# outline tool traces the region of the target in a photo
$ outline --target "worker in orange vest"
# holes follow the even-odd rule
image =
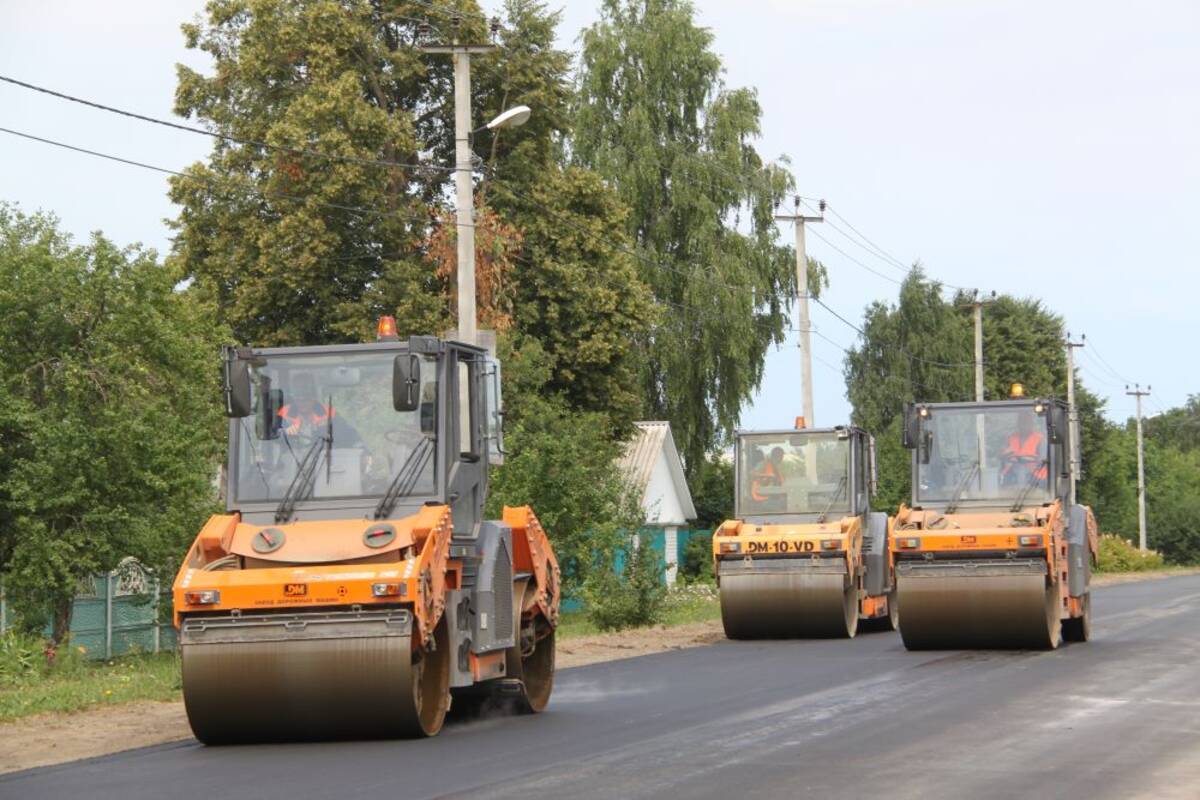
[[[1001,471],[1001,485],[1025,485],[1033,475],[1040,481],[1044,481],[1048,474],[1045,453],[1045,434],[1035,428],[1033,412],[1022,412],[1018,418],[1017,429],[1010,437],[1002,456],[1005,463]]]
[[[304,433],[311,435],[321,434],[335,413],[331,407],[317,400],[315,382],[312,375],[302,373],[293,376],[288,389],[288,402],[280,407],[277,412],[282,430],[289,435]]]
[[[782,486],[781,466],[784,453],[781,447],[775,447],[771,452],[769,458],[763,461],[761,465],[752,473],[751,494],[752,499],[758,502],[768,501],[769,496],[763,493],[762,489],[769,486]]]

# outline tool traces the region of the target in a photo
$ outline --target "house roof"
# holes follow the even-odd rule
[[[624,452],[618,461],[618,467],[626,479],[641,496],[643,507],[648,507],[656,498],[647,498],[647,494],[654,468],[660,457],[664,458],[672,486],[685,519],[694,519],[696,515],[694,504],[684,475],[683,466],[671,433],[670,423],[666,421],[644,421],[633,423],[638,431],[627,444]]]

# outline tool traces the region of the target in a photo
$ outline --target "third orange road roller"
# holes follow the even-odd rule
[[[714,573],[718,580],[723,627],[729,638],[806,637],[854,637],[861,618],[881,627],[894,628],[899,620],[887,541],[888,515],[871,511],[870,500],[875,484],[874,441],[866,432],[854,426],[807,430],[799,419],[796,429],[738,433],[735,439],[735,519],[724,522],[713,537]]]
[[[399,342],[387,317],[375,343],[283,348],[227,348],[224,359],[224,407],[229,418],[227,511],[210,518],[187,553],[174,585],[175,617],[181,644],[183,698],[193,733],[204,743],[334,738],[417,737],[438,734],[451,702],[475,707],[494,701],[526,711],[542,710],[552,692],[561,574],[549,542],[531,508],[505,508],[499,520],[485,517],[489,465],[500,459],[500,367],[485,349],[422,335]]]
[[[905,409],[904,445],[912,450],[912,501],[895,516],[890,536],[899,601],[903,612],[899,630],[908,649],[977,647],[1051,649],[1064,640],[1087,641],[1091,628],[1090,577],[1098,543],[1096,523],[1089,507],[1071,503],[1071,465],[1078,439],[1070,429],[1066,405],[1055,399],[1025,398],[1019,385],[1014,385],[1012,398],[1002,401],[912,404]]]

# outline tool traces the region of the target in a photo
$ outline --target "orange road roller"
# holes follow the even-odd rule
[[[501,459],[499,364],[482,348],[432,337],[395,338],[393,323],[385,318],[375,343],[283,348],[227,348],[223,354],[224,407],[228,420],[227,512],[208,519],[184,559],[172,590],[182,656],[182,686],[187,715],[196,738],[207,744],[307,739],[433,736],[439,732],[452,701],[470,706],[499,701],[533,713],[546,707],[553,687],[560,573],[551,545],[530,507],[504,508],[501,520],[484,519],[489,467]]]
[[[796,430],[738,432],[735,439],[735,519],[724,522],[713,537],[714,573],[718,580],[723,629],[731,639],[803,637],[854,637],[861,621],[894,630],[899,617],[888,549],[888,515],[869,509],[875,482],[874,440],[856,426],[806,430],[799,419]]]
[[[1079,439],[1070,427],[1066,405],[1058,400],[1026,398],[1016,385],[1013,398],[1004,401],[915,404],[906,407],[903,438],[912,455],[912,505],[899,508],[890,533],[897,592],[903,612],[899,630],[908,649],[979,648],[1053,649],[1062,641],[1085,641],[1091,636],[1090,576],[1098,545],[1097,527],[1090,508],[1073,502],[1072,463]]]

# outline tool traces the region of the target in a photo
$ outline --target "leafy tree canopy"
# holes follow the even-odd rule
[[[182,206],[173,255],[240,340],[261,344],[314,344],[367,338],[378,315],[396,314],[402,333],[440,331],[448,327],[445,273],[429,262],[429,233],[453,176],[453,88],[450,58],[422,53],[417,45],[433,40],[488,41],[486,21],[473,0],[460,2],[461,16],[416,0],[381,3],[376,0],[222,0],[208,4],[204,20],[183,26],[187,45],[212,57],[211,75],[179,65],[176,112],[202,120],[213,132],[254,145],[216,138],[210,158],[172,181],[171,198]],[[517,52],[479,58],[473,66],[475,112],[488,115],[517,103],[539,104],[539,114],[526,126],[478,141],[490,153],[494,170],[521,180],[520,170],[536,170],[552,151],[552,139],[565,113],[567,55],[550,48],[557,17],[532,0],[510,0],[504,41]],[[427,38],[423,22],[434,27]]]
[[[25,624],[37,628],[51,611],[56,641],[69,630],[71,602],[80,578],[114,568],[122,557],[134,556],[151,566],[167,566],[182,553],[215,499],[213,479],[220,440],[216,356],[220,335],[209,310],[174,289],[178,276],[155,262],[155,253],[135,248],[119,249],[97,233],[86,246],[73,246],[51,216],[22,214],[11,206],[0,206],[0,347],[6,355],[0,364],[0,563],[9,596]]]
[[[774,208],[794,186],[785,168],[764,163],[753,144],[760,134],[761,108],[753,89],[728,89],[721,80],[722,64],[712,47],[712,33],[696,24],[693,6],[685,0],[604,0],[598,22],[583,33],[578,98],[570,147],[573,160],[600,173],[613,184],[630,212],[626,226],[638,254],[639,271],[664,309],[646,348],[641,384],[650,415],[671,420],[690,472],[736,423],[741,408],[760,383],[767,347],[783,340],[788,298],[795,288],[793,255],[777,241]],[[810,285],[818,288],[823,278],[819,265],[810,264]]]

